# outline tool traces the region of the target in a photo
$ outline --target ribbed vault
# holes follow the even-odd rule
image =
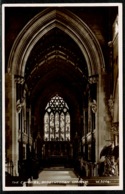
[[[87,87],[89,76],[97,75],[101,75],[102,71],[105,68],[102,52],[99,44],[93,33],[85,23],[73,13],[65,9],[55,8],[49,8],[41,12],[37,15],[25,26],[17,37],[13,45],[10,55],[8,65],[8,72],[10,72],[14,75],[24,77],[24,82],[27,86],[29,95],[28,102],[31,106],[32,110],[32,115],[36,117],[36,126],[42,126],[42,122],[41,118],[43,118],[44,112],[46,105],[54,95],[58,94],[65,100],[69,107],[72,120],[71,124],[72,126],[72,137],[75,133],[75,129],[80,130],[81,120],[83,112],[82,108],[85,102],[86,89]]]
[[[60,29],[70,36],[77,44],[81,50],[85,58],[87,64],[89,75],[90,76],[94,74],[96,74],[101,71],[101,67],[104,68],[104,62],[102,53],[99,45],[97,40],[91,31],[87,26],[87,25],[80,20],[77,16],[70,12],[66,10],[63,10],[63,12],[58,9],[50,10],[52,9],[46,9],[46,10],[42,12],[32,19],[24,28],[15,41],[15,42],[11,51],[12,51],[10,55],[8,66],[8,71],[12,71],[15,74],[19,75],[24,76],[26,63],[31,51],[36,43],[48,32],[54,28],[56,27]]]

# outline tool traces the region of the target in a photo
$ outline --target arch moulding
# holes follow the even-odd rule
[[[89,28],[82,20],[72,13],[67,10],[63,10],[63,12],[57,9],[53,10],[49,8],[41,12],[32,19],[30,21],[22,30],[16,39],[11,50],[8,63],[8,73],[12,73],[14,75],[24,76],[25,68],[28,57],[35,44],[44,36],[47,32],[56,27],[62,30],[63,31],[73,39],[81,50],[85,58],[87,64],[88,70],[88,75],[90,76],[98,74],[100,75],[103,69],[104,72],[105,67],[104,60],[100,45],[99,45],[98,41],[91,30]]]

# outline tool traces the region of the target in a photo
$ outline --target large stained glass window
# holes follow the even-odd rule
[[[69,108],[66,102],[64,102],[63,98],[59,96],[58,97],[58,93],[57,95],[53,97],[47,105],[45,109],[44,122],[44,141],[70,141],[70,119]]]

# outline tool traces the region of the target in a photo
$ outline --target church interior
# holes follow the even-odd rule
[[[77,186],[81,185],[79,180],[88,180],[88,186],[112,185],[115,186],[119,185],[119,61],[118,54],[119,22],[119,13],[118,6],[90,7],[79,6],[74,7],[70,6],[64,7],[57,6],[53,7],[30,7],[8,6],[4,8],[5,16],[5,81],[5,186],[27,186],[27,180],[40,180],[40,175],[43,182],[48,177],[60,179],[64,172],[69,172],[73,179],[78,180]],[[101,183],[94,181],[100,178],[105,181]],[[110,180],[110,184],[106,183],[105,179]],[[65,185],[65,181],[61,184]]]

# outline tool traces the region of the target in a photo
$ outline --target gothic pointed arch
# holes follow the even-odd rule
[[[13,74],[17,75],[24,76],[26,63],[31,51],[36,43],[40,40],[40,38],[44,36],[47,32],[56,27],[63,31],[73,39],[76,43],[82,52],[87,64],[88,71],[88,75],[90,76],[98,74],[100,74],[105,68],[104,60],[100,45],[99,45],[98,41],[93,33],[87,25],[77,16],[69,11],[65,9],[62,10],[58,9],[54,9],[48,8],[37,15],[26,25],[17,37],[12,47],[8,63],[8,72],[10,72]]]

